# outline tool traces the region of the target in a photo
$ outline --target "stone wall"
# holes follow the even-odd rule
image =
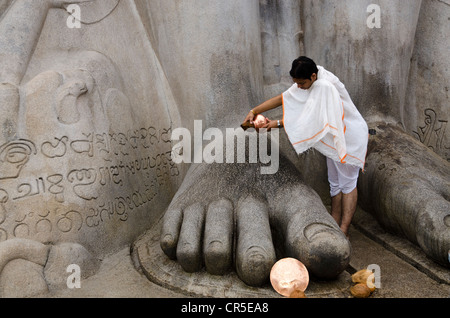
[[[259,0],[185,0],[100,0],[80,4],[82,24],[80,28],[68,28],[69,13],[49,4],[70,1],[44,1],[37,8],[35,0],[1,0],[0,5],[0,129],[0,241],[19,238],[50,244],[77,242],[99,258],[130,243],[162,216],[186,174],[187,165],[175,165],[171,159],[172,144],[170,137],[173,128],[184,127],[193,130],[194,120],[203,120],[203,127],[238,127],[250,109],[292,85],[288,73],[291,62],[301,54],[307,55],[337,75],[346,86],[355,103],[366,120],[400,124],[405,131],[432,149],[445,160],[449,160],[448,55],[449,2],[445,0],[374,1],[370,0]],[[323,155],[312,152],[297,157],[282,132],[280,149],[296,166],[304,180],[327,201],[328,189]],[[381,28],[370,28],[367,24],[370,4],[377,4],[381,10]],[[281,108],[268,114],[272,118],[281,118]]]

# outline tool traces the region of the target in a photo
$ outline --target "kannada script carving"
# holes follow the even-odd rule
[[[36,239],[37,236],[51,233],[68,234],[77,232],[83,229],[97,227],[111,221],[126,222],[133,213],[140,208],[144,208],[153,201],[161,187],[172,178],[179,175],[178,166],[172,161],[171,128],[148,127],[122,132],[99,133],[95,132],[82,132],[77,136],[64,135],[34,140],[23,139],[7,143],[0,148],[0,241],[15,237]],[[28,207],[13,217],[8,211],[16,210],[22,206]],[[35,169],[42,166],[46,169]]]
[[[437,114],[434,110],[429,108],[424,111],[425,117],[425,126],[419,126],[417,130],[413,132],[419,140],[421,142],[428,147],[438,154],[443,155],[446,160],[450,162],[450,145],[446,145],[446,130],[448,122],[449,121],[445,120],[439,119]]]

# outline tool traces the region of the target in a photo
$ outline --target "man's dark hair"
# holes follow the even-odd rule
[[[312,74],[316,73],[317,74],[318,73],[318,69],[316,63],[311,59],[305,56],[302,56],[293,61],[292,68],[290,72],[290,76],[293,78],[300,79],[306,79],[310,80],[312,76]]]

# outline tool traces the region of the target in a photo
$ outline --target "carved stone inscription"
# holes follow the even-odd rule
[[[438,117],[438,115],[435,110],[431,109],[426,109],[424,112],[425,117],[424,126],[419,126],[417,130],[413,132],[419,140],[421,142],[435,152],[443,157],[448,161],[450,161],[450,146],[446,142],[446,130],[448,121]]]
[[[0,242],[14,237],[31,238],[39,240],[56,235],[79,232],[84,228],[94,228],[111,221],[126,222],[136,209],[148,207],[163,186],[179,174],[178,168],[171,160],[170,128],[161,128],[150,127],[122,132],[99,133],[91,132],[81,132],[77,138],[66,135],[45,138],[40,141],[21,139],[0,146]]]

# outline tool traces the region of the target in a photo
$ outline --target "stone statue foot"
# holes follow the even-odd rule
[[[449,258],[450,244],[450,164],[415,139],[396,127],[388,125],[378,124],[376,127],[377,135],[370,138],[366,172],[362,174],[359,187],[360,191],[360,197],[365,209],[371,211],[385,228],[397,234],[403,235],[411,241],[419,245],[428,256],[437,262],[450,268]]]
[[[350,244],[328,212],[317,194],[299,179],[297,170],[284,158],[280,158],[280,170],[274,175],[260,175],[260,164],[198,164],[192,165],[175,197],[164,215],[160,243],[162,250],[172,259],[176,259],[186,272],[198,272],[205,266],[209,274],[222,275],[234,268],[240,279],[250,286],[260,286],[267,282],[271,269],[278,257],[295,257],[304,263],[312,275],[322,278],[332,279],[339,275],[348,265],[350,254]]]
[[[74,243],[61,243],[54,245],[48,245],[32,240],[26,239],[14,238],[0,243],[0,297],[8,298],[13,297],[33,297],[39,294],[43,295],[50,291],[61,288],[68,288],[69,266],[76,266],[80,269],[79,276],[80,280],[93,275],[98,271],[100,264],[100,260],[96,258],[80,244]]]

